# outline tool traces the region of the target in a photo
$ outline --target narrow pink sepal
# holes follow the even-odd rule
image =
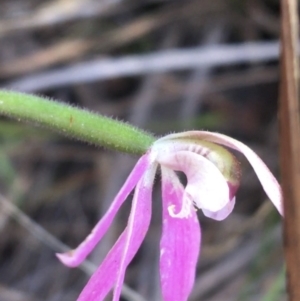
[[[126,239],[124,243],[121,261],[114,291],[113,301],[119,301],[124,280],[125,276],[125,272],[128,265],[137,251],[141,244],[148,230],[151,218],[151,212],[152,204],[151,200],[154,177],[156,170],[157,166],[155,163],[152,167],[147,170],[143,177],[137,185],[132,203],[132,206],[126,230]]]
[[[225,207],[218,211],[214,212],[204,209],[202,211],[204,215],[208,217],[219,221],[223,220],[228,217],[233,210],[233,209],[235,205],[235,196],[231,201],[227,203]]]
[[[119,209],[126,199],[130,193],[134,188],[145,172],[149,167],[150,163],[149,154],[145,154],[140,158],[112,203],[110,207],[104,216],[100,220],[96,225],[91,232],[83,242],[75,249],[69,251],[65,253],[60,253],[56,254],[60,261],[67,266],[71,267],[75,267],[82,263],[102,238],[107,231],[111,224],[115,216]]]
[[[170,216],[168,210],[169,206],[175,205],[179,209],[182,204],[182,198],[184,193],[184,189],[175,173],[168,168],[162,167],[162,185],[163,207],[163,231],[160,246],[161,251],[160,258],[160,272],[163,300],[166,301],[186,301],[192,289],[194,283],[196,267],[199,254],[201,239],[200,226],[195,211],[191,207],[191,215],[185,218],[175,218]]]
[[[164,140],[180,138],[193,138],[200,139],[223,145],[228,147],[239,151],[245,155],[249,162],[252,166],[258,177],[264,190],[277,209],[282,216],[283,214],[283,210],[282,191],[280,185],[276,179],[265,164],[256,153],[247,146],[241,142],[237,140],[222,134],[205,131],[189,131],[184,133],[174,134],[168,135],[161,139],[162,141]]]
[[[113,287],[116,281],[118,273],[120,269],[120,264],[126,239],[126,228],[117,241],[107,255],[103,262],[89,280],[77,300],[78,301],[102,301]],[[132,253],[132,258],[134,255]]]
[[[130,216],[128,225],[108,254],[100,266],[91,278],[81,293],[77,301],[102,301],[115,284],[117,284],[114,294],[114,300],[118,300],[121,292],[125,271],[127,267],[139,248],[145,236],[149,226],[151,217],[151,198],[153,179],[149,184],[147,174],[147,172],[137,185],[133,200],[133,207]]]

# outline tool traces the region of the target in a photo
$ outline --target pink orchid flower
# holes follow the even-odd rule
[[[194,285],[195,271],[200,249],[201,235],[199,222],[194,207],[201,209],[206,216],[218,220],[223,220],[232,212],[235,202],[235,194],[239,184],[240,171],[239,164],[231,153],[221,145],[240,151],[249,161],[257,175],[266,193],[280,213],[283,214],[281,189],[277,181],[263,162],[249,147],[234,139],[221,134],[203,131],[191,131],[182,133],[169,135],[157,140],[148,151],[139,160],[135,166],[107,212],[98,223],[88,237],[76,249],[63,254],[57,254],[58,258],[66,265],[70,267],[75,267],[82,263],[102,238],[110,226],[117,212],[132,190],[135,189],[131,210],[127,226],[100,266],[93,275],[79,296],[78,301],[102,301],[114,286],[113,301],[118,301],[120,297],[126,269],[139,248],[149,227],[151,215],[151,197],[154,179],[158,165],[160,165],[162,178],[163,227],[160,245],[160,272],[163,301],[186,301]],[[186,188],[182,185],[175,171],[183,172],[187,178]]]

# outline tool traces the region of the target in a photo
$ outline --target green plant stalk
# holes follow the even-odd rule
[[[57,131],[63,134],[92,144],[106,147],[115,150],[135,154],[141,154],[146,152],[156,138],[152,135],[144,131],[138,129],[128,124],[78,108],[36,96],[27,94],[3,90],[0,90],[0,114],[10,117],[15,118],[19,121],[28,121]]]

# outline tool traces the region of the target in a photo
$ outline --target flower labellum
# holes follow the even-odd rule
[[[140,158],[106,213],[94,228],[91,233],[76,249],[56,256],[68,267],[75,267],[81,264],[99,242],[110,226],[119,209],[131,192],[135,189],[131,210],[127,226],[87,284],[79,296],[78,301],[102,301],[109,292],[114,288],[113,301],[119,301],[126,269],[138,250],[145,236],[149,226],[151,217],[151,198],[154,179],[157,168],[160,166],[162,177],[162,198],[163,212],[162,235],[160,245],[160,275],[163,301],[186,301],[192,289],[194,282],[196,266],[199,255],[201,240],[200,224],[196,215],[195,208],[201,209],[206,216],[218,220],[224,220],[232,211],[235,204],[235,195],[238,188],[241,174],[239,164],[236,159],[226,148],[232,148],[244,154],[254,169],[266,193],[282,216],[283,210],[281,189],[277,181],[263,162],[249,147],[234,139],[221,134],[204,131],[191,131],[168,135],[157,140],[147,152]],[[187,183],[185,187],[181,184],[176,171],[183,172],[187,178]]]

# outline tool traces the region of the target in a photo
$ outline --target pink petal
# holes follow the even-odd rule
[[[121,235],[106,257],[102,263],[96,271],[91,277],[78,298],[77,301],[102,301],[112,288],[116,281],[120,266],[120,262],[122,257],[123,250],[126,239],[126,229]]]
[[[276,179],[262,160],[247,146],[241,142],[232,138],[222,134],[204,131],[189,131],[184,133],[174,134],[168,135],[161,139],[161,141],[165,140],[181,138],[185,138],[200,139],[224,145],[239,151],[244,154],[252,166],[258,177],[266,193],[275,206],[278,210],[281,215],[283,215],[283,211],[282,194],[281,188]]]
[[[156,164],[147,171],[141,180],[138,184],[136,188],[133,200],[132,205],[131,211],[126,230],[126,240],[123,247],[123,252],[118,275],[115,287],[113,301],[118,301],[120,297],[121,293],[122,286],[124,281],[125,273],[127,267],[140,246],[148,230],[150,222],[151,216],[151,209],[152,205],[151,198],[155,172],[156,172],[157,165]]]
[[[230,200],[229,197],[229,188],[226,180],[218,168],[211,162],[205,158],[195,153],[187,151],[179,151],[171,154],[166,153],[158,154],[157,161],[164,166],[174,170],[181,171],[186,174],[188,182],[185,191],[192,199],[196,206],[201,209],[206,209],[215,212],[225,207]]]
[[[75,249],[65,253],[61,254],[56,254],[62,263],[70,267],[75,267],[82,263],[96,245],[102,238],[107,231],[120,207],[134,188],[149,166],[150,164],[149,154],[144,154],[139,160],[128,177],[126,181],[115,198],[110,207],[106,213],[102,218],[96,225],[92,231],[82,243]]]
[[[204,209],[202,210],[204,215],[208,217],[219,221],[223,220],[229,216],[229,215],[233,210],[235,203],[235,198],[234,198],[229,202],[227,203],[225,207],[218,211],[214,212]]]
[[[186,301],[192,289],[194,283],[196,266],[199,254],[201,239],[199,222],[194,209],[188,218],[174,218],[169,215],[168,208],[173,205],[177,207],[181,207],[182,200],[184,189],[175,173],[167,168],[162,167],[162,184],[163,206],[163,232],[160,244],[161,253],[160,262],[160,268],[162,292],[164,301]]]
[[[139,248],[144,238],[149,226],[151,217],[151,196],[154,173],[156,168],[152,167],[144,176],[137,185],[135,192],[130,216],[128,225],[108,254],[101,265],[92,276],[80,295],[77,301],[102,301],[116,282],[116,286],[113,300],[119,300],[120,295],[124,278],[125,270]]]

